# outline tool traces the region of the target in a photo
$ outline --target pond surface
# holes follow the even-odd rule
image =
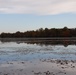
[[[54,41],[46,40],[43,41],[41,40],[36,41],[38,40],[28,41],[21,41],[17,40],[19,41],[1,41],[0,44],[0,62],[15,61],[24,61],[29,60],[27,61],[33,60],[48,59],[55,59],[70,60],[76,60],[76,45],[75,41],[64,41],[66,40],[62,41],[60,41],[54,40],[56,41],[52,40]]]

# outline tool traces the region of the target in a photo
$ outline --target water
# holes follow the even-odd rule
[[[20,40],[16,41],[16,40],[14,41],[1,41],[0,44],[0,62],[15,61],[24,61],[29,60],[27,61],[33,60],[48,59],[55,59],[70,60],[76,60],[76,45],[75,40],[73,41],[68,41],[66,40],[62,41],[54,40],[56,41],[52,40],[54,41],[50,40],[45,40],[41,41],[43,40],[37,40],[39,41],[35,40],[31,41],[33,40],[29,41],[18,41]]]

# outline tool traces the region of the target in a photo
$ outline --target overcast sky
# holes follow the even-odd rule
[[[47,27],[48,28],[60,28],[65,26],[74,28],[75,26],[76,28],[76,0],[0,0],[0,32],[10,32],[23,31],[37,29],[42,27],[43,28]]]

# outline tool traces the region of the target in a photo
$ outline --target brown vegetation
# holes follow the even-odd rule
[[[53,29],[44,28],[46,29],[41,28],[35,31],[34,30],[30,31],[22,32],[18,31],[15,33],[1,33],[0,37],[3,38],[29,38],[27,37],[32,38],[34,37],[35,38],[41,37],[39,38],[44,37],[76,37],[76,28],[72,29],[70,29],[66,27],[65,27],[61,29],[51,28]]]

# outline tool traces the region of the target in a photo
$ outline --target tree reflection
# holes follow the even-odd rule
[[[8,39],[10,40],[4,39],[0,39],[1,43],[10,42],[16,42],[17,44],[24,43],[29,44],[33,44],[34,46],[34,44],[42,46],[44,45],[48,46],[49,45],[64,45],[62,46],[67,47],[69,45],[76,45],[76,40],[65,40],[67,39],[61,40],[48,40],[36,39],[21,39],[23,40],[19,39]]]

